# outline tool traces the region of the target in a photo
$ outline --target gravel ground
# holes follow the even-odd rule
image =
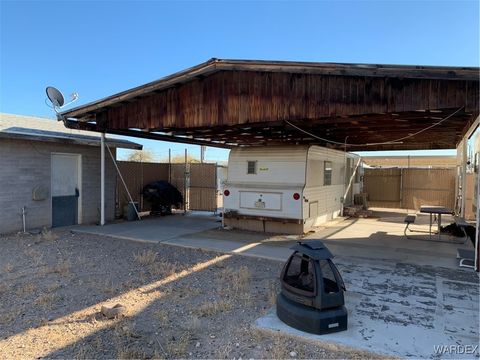
[[[252,327],[254,320],[261,316],[273,305],[278,287],[278,277],[282,264],[278,262],[156,244],[146,244],[105,237],[71,233],[67,231],[45,231],[39,235],[13,235],[0,237],[0,359],[28,358],[248,358],[372,358],[373,354],[331,346],[327,348],[275,333],[262,332]],[[118,303],[127,307],[125,316],[113,319],[106,319],[100,311],[102,305],[113,306]]]

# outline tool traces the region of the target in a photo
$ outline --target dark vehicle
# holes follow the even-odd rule
[[[148,184],[144,187],[143,192],[144,199],[151,204],[151,208],[150,215],[168,215],[172,213],[172,207],[179,208],[183,203],[183,197],[179,190],[167,181],[156,181]]]

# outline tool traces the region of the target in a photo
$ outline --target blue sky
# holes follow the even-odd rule
[[[287,1],[241,2],[228,1],[204,2],[117,1],[89,2],[8,1],[0,0],[0,70],[0,112],[53,117],[52,111],[45,104],[44,88],[48,85],[58,87],[67,95],[74,91],[80,94],[77,106],[159,78],[215,57],[226,58],[401,64],[479,66],[479,1],[329,1],[291,2]],[[185,145],[140,140],[160,157],[165,157],[169,147],[176,153],[182,153]],[[226,151],[207,149],[207,159],[216,160],[226,159]],[[189,151],[198,155],[198,147],[192,146]]]

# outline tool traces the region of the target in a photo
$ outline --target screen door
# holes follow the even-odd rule
[[[52,227],[74,225],[78,223],[79,205],[78,199],[80,195],[79,190],[80,155],[74,154],[52,154],[52,175],[51,179],[52,201]]]

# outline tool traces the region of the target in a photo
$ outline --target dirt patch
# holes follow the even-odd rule
[[[0,298],[0,358],[141,358],[371,358],[372,354],[347,350],[323,348],[294,338],[260,332],[252,327],[254,320],[264,314],[273,304],[278,286],[277,278],[283,264],[273,261],[188,249],[159,244],[146,244],[105,237],[59,231],[37,236],[17,235],[0,237]],[[118,303],[126,307],[126,315],[119,318],[108,319],[100,313],[102,305],[112,307]]]

